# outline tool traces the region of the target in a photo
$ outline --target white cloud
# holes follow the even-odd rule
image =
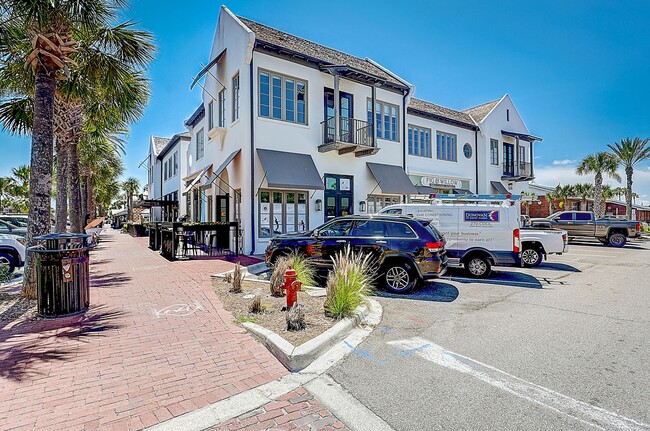
[[[575,160],[563,159],[565,160],[555,160],[551,163],[554,165],[558,166],[558,165],[562,166],[567,165],[573,165],[575,162]]]

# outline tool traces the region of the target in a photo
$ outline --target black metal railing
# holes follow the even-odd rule
[[[503,176],[532,176],[532,164],[528,162],[513,162],[509,163],[505,162],[507,163],[503,163]]]
[[[335,124],[335,117],[331,117],[321,123],[323,130],[323,144],[338,142],[374,147],[374,143],[371,131],[372,125],[364,121],[346,117],[339,117],[338,135],[336,132]]]

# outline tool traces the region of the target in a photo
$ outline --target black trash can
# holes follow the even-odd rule
[[[149,238],[149,248],[152,250],[160,250],[161,244],[161,237],[160,222],[148,222]]]
[[[33,238],[40,243],[27,250],[33,254],[37,283],[37,300],[38,314],[44,317],[58,317],[85,312],[89,305],[89,250],[95,245],[89,245],[88,240],[91,235],[67,233],[56,233]]]

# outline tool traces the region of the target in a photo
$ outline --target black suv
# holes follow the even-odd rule
[[[267,264],[272,265],[278,257],[296,251],[309,257],[310,261],[321,271],[332,269],[332,257],[349,244],[355,252],[370,253],[375,257],[379,270],[379,281],[388,290],[395,293],[404,293],[413,288],[418,280],[438,278],[446,271],[447,263],[444,236],[427,221],[404,217],[373,215],[375,216],[345,216],[336,218],[311,231],[275,236],[268,244],[265,255]]]

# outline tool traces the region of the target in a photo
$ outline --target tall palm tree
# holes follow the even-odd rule
[[[560,201],[560,208],[567,211],[567,204],[569,199],[575,195],[575,190],[573,185],[566,185],[562,186],[558,185],[555,191]]]
[[[626,188],[618,186],[618,187],[613,188],[612,193],[616,196],[618,200],[621,200],[621,197],[625,195],[626,193]]]
[[[593,211],[597,217],[602,217],[604,213],[604,208],[602,204],[603,188],[603,175],[607,175],[620,183],[621,179],[616,171],[620,162],[617,157],[607,152],[599,152],[594,154],[586,156],[580,163],[576,170],[577,175],[594,174],[594,206]]]
[[[642,139],[636,137],[633,139],[627,138],[613,144],[607,144],[612,152],[618,159],[625,169],[626,179],[626,215],[629,220],[632,216],[632,189],[634,169],[635,165],[644,160],[650,159],[650,147],[648,138]]]
[[[126,195],[127,211],[127,220],[132,220],[132,208],[133,198],[135,194],[137,194],[140,189],[140,185],[138,180],[134,177],[129,177],[124,181],[123,185],[123,189]]]

